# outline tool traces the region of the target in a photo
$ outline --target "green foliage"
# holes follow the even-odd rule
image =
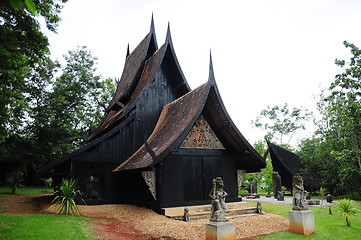
[[[261,173],[247,173],[246,175],[246,179],[250,178],[251,180],[255,179],[257,180],[258,188],[262,191],[268,192],[272,192],[273,190],[272,176],[273,170],[272,162],[269,156],[266,159],[266,168],[261,169]],[[267,150],[267,144],[265,140],[261,140],[257,142],[254,145],[255,150],[262,156],[264,156]]]
[[[91,237],[92,229],[87,223],[90,219],[84,217],[78,216],[56,215],[52,215],[48,214],[44,215],[16,215],[0,214],[0,239],[47,239],[58,240],[69,239],[88,240],[95,239]]]
[[[92,56],[91,52],[84,46],[82,46],[73,51],[69,51],[65,57],[66,63],[62,70],[62,74],[52,82],[53,89],[49,94],[49,102],[52,112],[49,117],[50,128],[57,131],[56,137],[62,140],[53,144],[53,150],[55,152],[59,151],[61,155],[65,153],[61,150],[54,147],[65,146],[68,144],[73,148],[80,145],[99,124],[103,116],[104,111],[115,89],[114,84],[111,79],[102,80],[101,76],[95,74],[96,69],[95,67],[97,58]]]
[[[48,30],[55,32],[59,19],[58,15],[62,7],[61,3],[67,2],[65,0],[61,1],[54,1],[40,0],[36,1],[28,0],[24,1],[20,0],[6,0],[0,2],[0,92],[1,94],[0,103],[0,137],[1,151],[6,153],[6,144],[3,142],[10,136],[20,134],[23,129],[28,103],[26,100],[27,89],[27,79],[33,75],[32,69],[43,60],[49,58],[48,39],[40,30],[40,25],[34,14],[39,13],[39,17],[43,18],[46,22]]]
[[[240,188],[246,190],[249,194],[251,191],[251,182],[247,179],[244,179],[242,182],[241,186],[242,187]],[[248,177],[249,178],[250,175],[248,174],[247,173],[245,177]]]
[[[28,11],[34,15],[38,15],[38,11],[37,11],[35,3],[31,0],[25,0],[25,6]],[[23,0],[9,0],[10,5],[15,9],[20,10],[23,8],[24,2]]]
[[[62,67],[58,62],[54,62],[47,58],[41,59],[33,67],[30,74],[26,79],[24,99],[27,105],[20,108],[24,116],[16,119],[23,119],[21,125],[8,124],[7,129],[18,129],[11,132],[0,145],[0,156],[5,159],[24,163],[24,169],[36,172],[45,164],[73,150],[83,144],[89,135],[100,124],[105,109],[110,101],[115,89],[115,83],[110,79],[104,79],[95,73],[96,59],[86,47],[79,47],[65,55],[66,64]],[[56,72],[60,72],[58,77],[54,77]]]
[[[359,210],[356,207],[356,201],[349,199],[340,199],[336,205],[336,210],[340,213],[343,218],[345,218],[346,224],[346,225],[350,227],[351,226],[351,222],[350,221],[352,217],[354,217]]]
[[[341,199],[346,198],[358,201],[361,201],[361,196],[353,193],[347,193],[347,194],[336,196],[334,196],[334,200],[338,200]]]
[[[34,102],[33,109],[31,115],[33,120],[28,127],[36,143],[33,147],[34,158],[40,159],[44,163],[57,158],[72,151],[77,147],[84,143],[87,138],[90,134],[100,123],[107,104],[110,100],[115,90],[115,83],[110,79],[103,80],[100,76],[95,74],[96,69],[95,67],[97,58],[92,56],[91,52],[84,46],[65,54],[66,65],[62,67],[60,76],[54,79],[50,79],[47,84],[41,85],[36,82],[38,78],[34,80],[33,94],[31,98]],[[61,65],[50,63],[44,72],[51,76],[54,68],[57,69]],[[38,92],[42,93],[40,100]],[[46,82],[39,79],[42,84]]]
[[[317,192],[317,194],[319,194],[321,196],[325,196],[327,192],[327,188],[321,187],[320,188]]]
[[[17,194],[22,195],[35,195],[44,193],[47,190],[43,187],[25,187],[17,190]],[[0,195],[6,195],[11,193],[12,189],[9,187],[3,186],[1,187],[0,188]]]
[[[50,188],[53,184],[53,179],[51,178],[43,178],[43,181],[46,187],[46,192],[48,192],[48,188]]]
[[[75,201],[77,198],[82,200],[83,202],[85,201],[80,198],[81,193],[79,189],[77,187],[77,181],[74,179],[63,179],[61,184],[59,188],[56,190],[55,194],[56,196],[53,201],[54,204],[49,208],[51,208],[58,204],[60,204],[59,208],[57,213],[61,213],[63,212],[67,215],[71,215],[75,214],[75,210],[80,216],[80,214],[79,210]]]
[[[307,109],[303,108],[292,108],[291,110],[286,102],[283,107],[275,106],[267,106],[267,109],[262,110],[259,116],[252,123],[255,127],[260,128],[267,131],[267,133],[265,137],[270,140],[272,139],[280,142],[280,144],[284,144],[283,140],[285,136],[288,136],[288,141],[285,143],[288,144],[292,138],[296,130],[305,129],[305,122],[309,120],[312,114]]]
[[[349,62],[342,60],[336,60],[336,64],[344,69],[344,72],[336,75],[335,80],[330,86],[328,90],[323,92],[320,96],[318,107],[323,118],[317,122],[318,128],[313,138],[304,140],[301,145],[300,154],[303,162],[307,167],[306,171],[316,179],[322,180],[322,185],[338,193],[342,193],[348,191],[352,192],[357,191],[361,195],[361,50],[354,45],[345,41],[344,44],[346,48],[350,48],[352,55]]]
[[[33,152],[32,146],[37,146],[33,141],[27,128],[31,120],[32,104],[33,99],[29,100],[29,97],[36,95],[31,92],[34,85],[32,79],[39,78],[38,83],[43,84],[44,79],[47,75],[40,71],[50,61],[50,53],[48,47],[49,43],[47,38],[41,31],[39,20],[45,20],[48,30],[55,32],[57,25],[60,20],[59,15],[62,5],[67,0],[4,0],[0,2],[0,107],[0,158],[5,161],[20,162],[27,178],[26,170],[36,172],[37,159],[33,159]],[[37,96],[42,96],[43,92],[38,92]]]
[[[22,171],[14,171],[7,180],[7,184],[11,189],[11,194],[15,194],[17,189],[20,188],[24,187],[23,185],[24,179],[24,175]]]

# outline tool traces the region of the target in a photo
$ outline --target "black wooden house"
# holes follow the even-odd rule
[[[87,144],[66,156],[51,163],[42,170],[55,178],[75,177],[86,198],[107,202],[124,202],[151,206],[157,209],[168,207],[210,203],[208,195],[211,188],[211,182],[214,177],[220,176],[224,179],[225,189],[229,194],[227,201],[238,201],[238,186],[237,175],[243,170],[253,172],[265,167],[265,161],[244,138],[230,118],[221,99],[215,80],[211,58],[208,82],[195,89],[191,90],[183,74],[174,51],[169,26],[165,43],[158,48],[154,27],[153,19],[150,31],[135,49],[127,56],[123,72],[115,94],[107,109],[105,117],[100,125],[89,138]]]

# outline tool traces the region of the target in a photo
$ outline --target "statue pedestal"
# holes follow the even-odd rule
[[[233,223],[227,222],[212,222],[212,221],[206,224],[206,240],[235,240],[235,227]]]
[[[314,215],[313,211],[308,210],[305,210],[301,211],[289,211],[289,217],[290,231],[299,234],[310,235],[315,233]]]

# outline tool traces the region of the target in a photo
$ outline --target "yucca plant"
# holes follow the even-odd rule
[[[55,192],[56,197],[54,198],[53,203],[54,203],[49,209],[53,207],[58,204],[60,204],[57,213],[64,213],[67,215],[71,215],[75,214],[75,210],[80,216],[80,212],[76,204],[75,199],[78,199],[82,200],[85,204],[84,199],[80,198],[81,192],[78,188],[77,185],[77,181],[74,179],[63,179],[60,186],[59,187]]]
[[[345,218],[347,227],[348,226],[351,226],[351,222],[350,221],[353,216],[355,216],[358,211],[358,210],[356,207],[356,203],[354,200],[348,199],[340,199],[336,205],[336,210],[341,213],[341,216]]]

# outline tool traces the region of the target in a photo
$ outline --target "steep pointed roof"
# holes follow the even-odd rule
[[[209,75],[208,82],[211,86],[208,98],[204,107],[206,111],[205,112],[205,117],[209,116],[208,117],[208,123],[215,127],[214,130],[226,148],[231,148],[235,150],[240,157],[242,157],[242,164],[248,168],[247,172],[259,171],[259,169],[265,167],[265,161],[259,154],[250,144],[244,137],[233,122],[226,109],[217,86],[214,74],[212,56],[210,53]]]
[[[293,176],[297,173],[300,173],[300,169],[304,167],[301,162],[300,157],[292,152],[284,148],[272,143],[268,141],[267,142],[271,156],[272,161],[275,169],[275,171],[280,171],[280,170],[276,168],[284,168],[287,172]]]
[[[210,61],[210,77],[208,82],[183,96],[171,103],[165,106],[162,111],[157,124],[153,132],[143,145],[129,158],[113,171],[118,171],[142,168],[152,166],[160,161],[173,150],[180,145],[192,127],[203,111],[210,124],[216,127],[214,130],[222,143],[236,151],[238,156],[242,159],[242,165],[250,171],[255,171],[265,167],[265,162],[242,135],[233,123],[225,109],[217,88],[214,78],[212,61]]]
[[[164,43],[159,50],[155,50],[157,47],[155,34],[153,16],[150,31],[140,44],[137,47],[127,58],[121,79],[119,83],[116,91],[107,109],[106,115],[101,124],[92,134],[88,139],[88,143],[105,132],[112,128],[113,125],[127,114],[127,109],[132,107],[134,105],[134,101],[149,82],[154,78],[164,59],[166,58],[169,65],[172,69],[173,74],[178,75],[175,77],[176,87],[183,94],[191,90],[179,65],[177,58],[175,54],[170,34],[169,24],[165,43]]]
[[[156,38],[154,24],[153,15],[152,17],[150,31],[137,47],[133,51],[126,59],[122,75],[116,91],[106,111],[108,111],[116,105],[117,101],[123,102],[125,97],[130,95],[131,88],[139,79],[139,75],[141,74],[145,61],[158,49]]]
[[[175,52],[172,40],[170,27],[170,23],[168,22],[167,32],[165,41],[164,45],[165,43],[167,46],[167,53],[169,56],[169,60],[171,61],[172,67],[171,65],[172,70],[178,74],[180,79],[186,79],[185,77],[178,61],[178,59]],[[181,81],[179,85],[176,87],[181,88],[188,89],[189,92],[191,89],[187,81]]]
[[[302,169],[306,167],[302,164],[300,156],[282,147],[267,141],[268,146],[268,150],[267,150],[270,154],[274,171],[276,171],[281,175],[282,181],[282,185],[291,188],[293,179],[291,178],[297,173],[303,173]],[[306,189],[310,190],[314,189],[318,189],[321,185],[321,179],[317,177],[313,176],[313,179],[309,178],[306,174],[304,177],[304,185]],[[264,156],[267,157],[267,155]]]
[[[209,73],[208,82],[209,82],[214,85],[215,85],[215,77],[213,67],[213,63],[211,49],[210,51],[210,58],[209,69]]]

